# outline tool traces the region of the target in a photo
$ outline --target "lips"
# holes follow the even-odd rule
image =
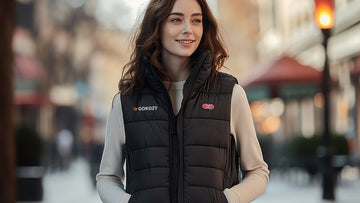
[[[196,41],[194,40],[175,40],[178,42],[182,44],[190,44]]]

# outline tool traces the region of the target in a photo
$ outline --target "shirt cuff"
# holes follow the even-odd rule
[[[121,203],[128,203],[131,196],[130,194],[126,193],[123,195],[123,197],[120,202]]]
[[[237,195],[232,191],[231,190],[231,189],[226,188],[223,192],[226,198],[228,203],[239,203],[241,202]]]

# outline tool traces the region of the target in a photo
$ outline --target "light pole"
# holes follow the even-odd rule
[[[329,106],[330,102],[329,98],[330,80],[330,75],[328,58],[328,54],[327,50],[328,40],[331,35],[331,29],[334,23],[334,11],[333,0],[315,0],[315,20],[322,32],[324,37],[323,42],[325,57],[323,72],[322,87],[323,94],[324,98],[324,119],[323,142],[323,146],[324,152],[322,157],[323,159],[323,164],[322,171],[323,175],[322,186],[323,192],[322,196],[324,200],[335,200],[335,193],[334,191],[335,187],[334,170],[332,166],[332,160],[330,126],[329,124],[330,120]]]

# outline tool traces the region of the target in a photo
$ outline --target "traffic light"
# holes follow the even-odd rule
[[[333,0],[315,0],[315,20],[320,29],[330,29],[333,27],[334,23],[334,7]]]

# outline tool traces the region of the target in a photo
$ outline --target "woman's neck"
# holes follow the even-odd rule
[[[189,65],[190,57],[177,57],[173,56],[175,57],[167,57],[164,59],[163,57],[163,63],[168,72],[171,82],[174,82],[183,81],[187,79],[190,73],[190,69]]]

